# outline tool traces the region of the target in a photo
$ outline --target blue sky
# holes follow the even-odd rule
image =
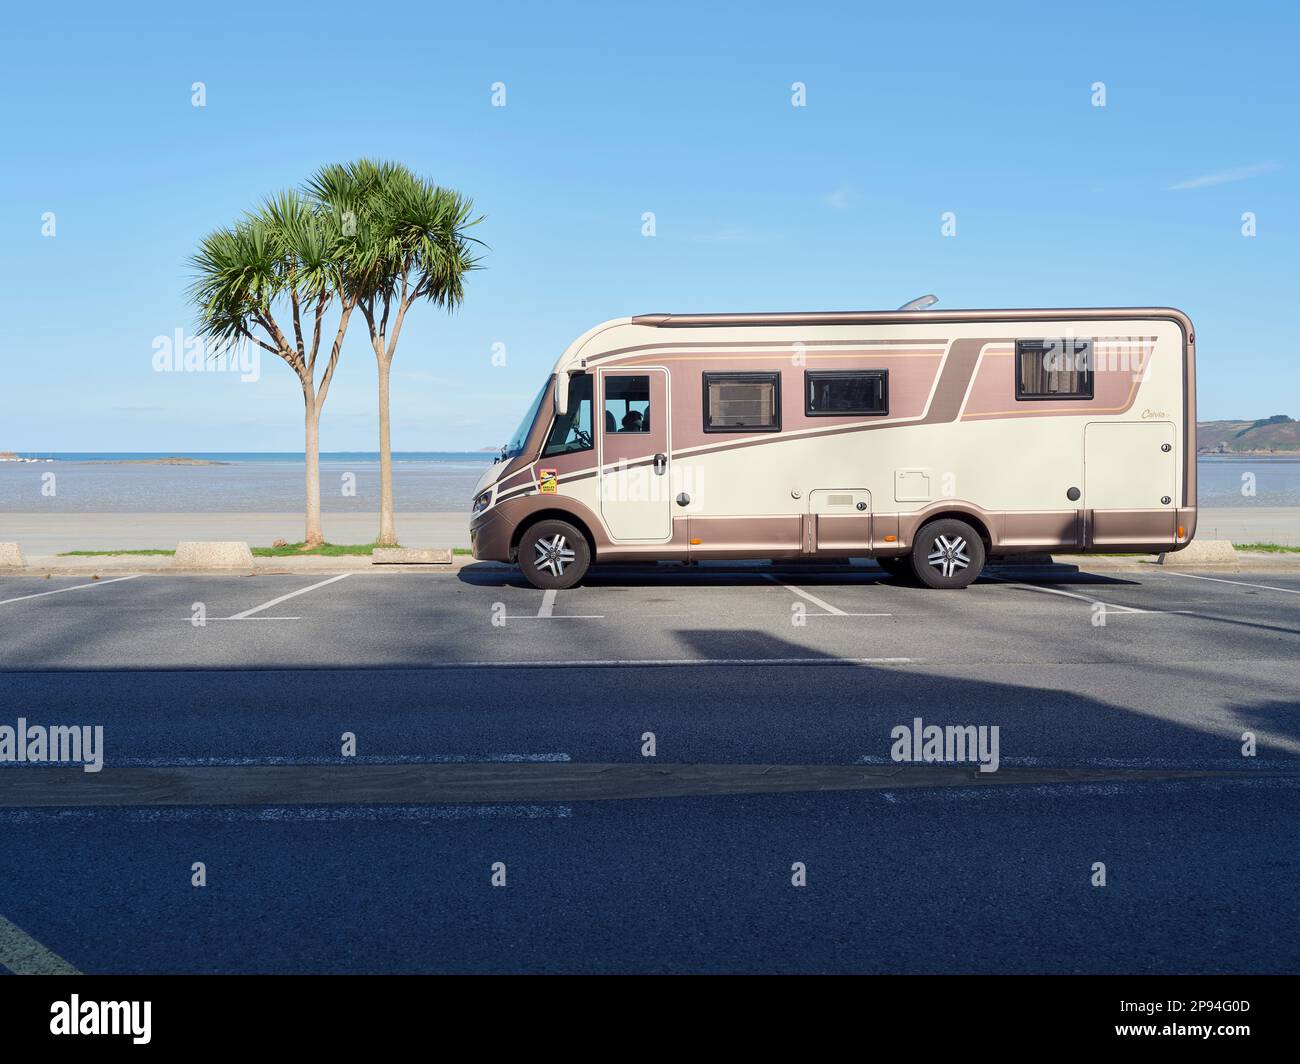
[[[394,159],[471,196],[487,218],[478,233],[491,247],[457,315],[420,307],[404,332],[395,365],[395,449],[476,449],[503,441],[562,347],[599,320],[638,312],[890,308],[932,291],[945,307],[1175,304],[1198,324],[1201,418],[1300,415],[1300,350],[1290,327],[1296,280],[1300,18],[1293,4],[1134,5],[1089,2],[1068,5],[668,4],[430,4],[381,9],[358,23],[355,4],[90,5],[59,19],[31,4],[6,15],[10,46],[0,78],[4,139],[0,152],[0,450],[301,450],[301,398],[293,373],[267,356],[256,384],[231,375],[153,372],[153,338],[193,326],[186,261],[200,236],[327,162],[369,155]],[[375,449],[374,360],[363,329],[354,326],[321,426],[324,450]],[[807,107],[791,107],[792,83],[807,84]],[[957,237],[940,236],[944,211],[956,212]],[[491,106],[492,83],[505,82],[507,106]],[[1256,214],[1257,236],[1241,236],[1241,214]],[[191,106],[193,82],[206,84],[206,107]],[[640,235],[645,211],[655,212],[657,236]],[[43,213],[55,212],[56,236],[41,236]],[[1106,107],[1091,106],[1096,81],[1105,82]],[[495,343],[505,344],[506,366],[491,365]]]

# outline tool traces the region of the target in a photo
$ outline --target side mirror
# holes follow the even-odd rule
[[[554,406],[557,417],[563,417],[568,413],[570,384],[573,374],[559,374],[556,381],[554,397]]]

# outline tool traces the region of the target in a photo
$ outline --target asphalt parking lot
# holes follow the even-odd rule
[[[597,570],[583,588],[543,594],[501,568],[469,566],[458,575],[331,574],[254,576],[0,577],[0,722],[103,725],[104,771],[0,763],[0,963],[19,971],[66,964],[83,971],[1292,971],[1300,961],[1296,900],[1300,798],[1300,573],[994,571],[965,592],[932,592],[898,582],[873,567]],[[999,728],[999,770],[896,763],[891,731],[915,721]],[[204,862],[208,885],[191,886],[192,863]],[[355,735],[355,757],[341,754],[343,733]]]

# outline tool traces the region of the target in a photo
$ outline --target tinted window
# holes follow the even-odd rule
[[[887,372],[882,370],[869,371],[805,371],[806,402],[805,411],[810,416],[865,414],[870,415],[882,415],[888,413]]]
[[[737,373],[733,374],[705,373],[704,378],[704,428],[706,432],[778,431],[780,427],[780,379],[778,373]]]
[[[1080,399],[1092,399],[1093,393],[1092,341],[1088,340],[1054,339],[1050,340],[1019,340],[1016,344],[1016,400],[1075,398]]]
[[[604,429],[606,433],[626,434],[631,433],[648,433],[650,429],[650,379],[648,375],[618,376],[606,375],[603,380],[604,404]]]
[[[568,411],[564,416],[556,416],[541,457],[552,457],[587,450],[593,447],[591,424],[592,394],[592,378],[588,373],[569,377]]]

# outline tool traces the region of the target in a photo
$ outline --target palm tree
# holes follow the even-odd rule
[[[349,281],[343,249],[348,241],[335,216],[321,211],[297,192],[282,192],[232,225],[215,230],[203,239],[190,264],[196,274],[189,293],[199,310],[198,331],[209,342],[212,353],[221,353],[242,342],[251,342],[282,359],[299,376],[305,409],[306,502],[305,543],[308,548],[323,544],[319,466],[319,422],[357,297]],[[341,310],[334,340],[319,379],[316,372],[326,310],[337,297]],[[289,328],[281,325],[288,314]]]
[[[418,177],[401,164],[364,160],[324,167],[308,182],[308,192],[341,224],[348,237],[341,249],[347,263],[350,289],[367,323],[378,370],[380,485],[380,527],[377,545],[393,545],[397,542],[394,517],[390,413],[391,367],[406,315],[415,302],[425,300],[451,311],[463,302],[465,275],[479,266],[472,247],[480,242],[468,236],[467,230],[483,219],[472,217],[472,202],[459,194]]]

